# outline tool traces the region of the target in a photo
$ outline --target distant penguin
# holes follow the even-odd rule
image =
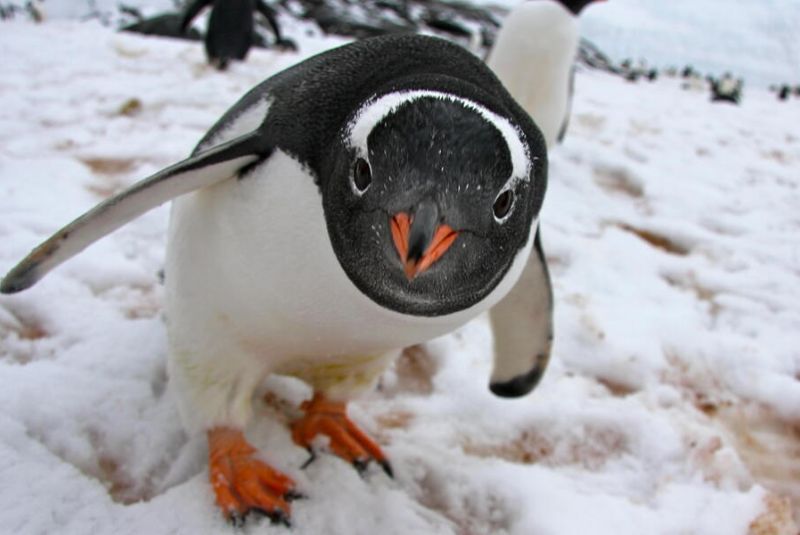
[[[250,48],[257,40],[254,25],[254,11],[258,10],[265,18],[275,34],[277,46],[290,49],[296,48],[292,42],[282,39],[279,27],[275,18],[275,11],[261,0],[194,0],[186,7],[181,24],[182,31],[186,32],[192,20],[206,7],[211,5],[211,11],[204,41],[207,57],[210,64],[221,70],[225,70],[231,60],[245,60]]]
[[[222,514],[234,521],[255,510],[288,524],[292,499],[299,496],[294,480],[270,465],[248,441],[244,432],[253,415],[252,399],[264,378],[274,373],[304,380],[314,392],[290,427],[296,445],[311,450],[326,436],[328,450],[362,470],[372,461],[393,474],[383,450],[347,417],[347,402],[372,387],[402,348],[446,334],[487,311],[494,335],[494,366],[488,388],[497,396],[516,397],[530,393],[546,369],[552,342],[552,290],[537,224],[547,184],[547,150],[540,130],[481,60],[458,45],[431,37],[404,35],[363,40],[322,53],[277,74],[252,89],[211,128],[190,157],[152,175],[102,203],[53,235],[6,275],[0,284],[2,294],[22,291],[85,247],[150,209],[173,199],[166,257],[165,297],[169,351],[169,374],[186,428],[207,434],[210,483]]]
[[[572,90],[573,66],[579,43],[577,17],[584,7],[596,0],[531,0],[518,5],[505,18],[486,62],[497,75],[512,95],[531,116],[543,132],[548,147],[554,146],[564,135],[568,121]]]
[[[712,102],[730,102],[735,104],[739,104],[741,99],[741,93],[744,82],[740,79],[734,79],[730,73],[725,73],[721,79],[717,80],[712,78],[711,83]]]
[[[778,99],[782,101],[787,101],[791,93],[791,89],[789,85],[784,84],[780,88],[778,94]]]

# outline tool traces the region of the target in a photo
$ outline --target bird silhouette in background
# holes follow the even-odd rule
[[[210,64],[220,70],[226,70],[231,60],[243,61],[254,44],[258,44],[262,41],[255,30],[255,12],[260,13],[266,20],[275,35],[275,47],[287,50],[297,50],[294,42],[282,37],[274,9],[261,0],[194,0],[187,5],[181,21],[181,31],[185,33],[188,29],[192,20],[205,8],[211,6],[211,11],[204,40],[207,57]]]

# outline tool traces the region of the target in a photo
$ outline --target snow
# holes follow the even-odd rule
[[[606,534],[796,534],[799,507],[800,341],[800,215],[800,100],[780,103],[766,90],[750,88],[741,107],[709,103],[707,94],[681,90],[675,79],[636,85],[601,73],[580,71],[568,139],[551,154],[550,184],[541,219],[556,295],[556,336],[553,361],[539,388],[517,401],[493,397],[487,387],[491,364],[491,337],[485,317],[423,347],[409,350],[383,378],[380,389],[350,405],[351,416],[381,443],[395,466],[395,481],[373,466],[364,479],[340,459],[324,454],[303,471],[307,453],[293,444],[286,425],[305,391],[294,382],[270,379],[256,405],[257,419],[247,435],[269,461],[293,477],[308,498],[294,503],[292,531],[255,518],[242,530],[247,533]],[[231,533],[215,508],[207,477],[204,440],[182,431],[165,369],[166,338],[157,272],[162,267],[168,206],[139,218],[60,267],[30,291],[0,299],[0,526],[7,533]],[[95,23],[54,20],[38,26],[20,21],[3,23],[0,125],[0,272],[5,272],[38,242],[104,197],[185,156],[219,116],[255,83],[306,56],[344,41],[296,35],[302,55],[257,50],[226,74],[207,68],[201,44],[113,33]]]

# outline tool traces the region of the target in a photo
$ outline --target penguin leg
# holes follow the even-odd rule
[[[330,448],[333,453],[351,463],[362,473],[370,461],[376,461],[389,476],[394,477],[391,465],[378,444],[367,435],[350,420],[346,412],[346,402],[332,400],[320,392],[316,392],[311,400],[305,401],[300,407],[305,411],[304,416],[292,424],[292,435],[295,443],[308,449],[313,452],[312,443],[317,435],[324,435],[330,438]]]
[[[227,519],[237,524],[241,522],[250,511],[257,511],[267,515],[274,522],[289,525],[291,509],[289,501],[300,496],[294,491],[295,485],[293,480],[257,458],[257,450],[249,444],[241,431],[233,428],[225,427],[217,427],[207,432],[209,452],[209,479],[216,498],[216,502]]]

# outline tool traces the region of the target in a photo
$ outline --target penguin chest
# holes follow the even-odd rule
[[[300,362],[294,371],[313,374],[312,359],[328,360],[336,368],[336,357],[382,356],[390,350],[425,341],[450,331],[476,314],[439,318],[424,318],[401,314],[381,307],[360,292],[344,273],[330,243],[319,191],[312,178],[291,156],[278,151],[244,178],[235,178],[174,201],[167,258],[167,304],[172,342],[203,349],[197,337],[210,339],[208,345],[215,347],[223,343],[269,359],[278,368],[289,362]]]

